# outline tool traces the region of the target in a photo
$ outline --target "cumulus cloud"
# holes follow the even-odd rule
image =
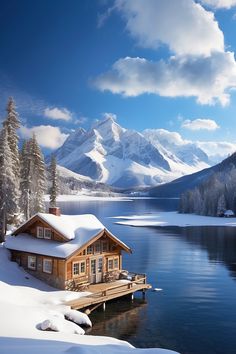
[[[217,100],[223,105],[227,104],[230,98],[228,90],[236,86],[236,64],[233,53],[229,52],[220,53],[216,52],[209,57],[195,57],[191,56],[183,57],[172,57],[167,61],[162,60],[154,62],[141,58],[132,58],[128,57],[120,59],[113,64],[112,69],[101,75],[94,80],[94,85],[102,91],[108,90],[114,93],[126,96],[137,96],[146,93],[151,93],[169,97],[176,97],[181,96],[188,97],[195,96],[200,104],[214,104]]]
[[[116,0],[113,8],[121,14],[125,21],[127,31],[141,46],[157,49],[160,44],[165,44],[175,54],[164,60],[152,61],[142,58],[121,58],[114,63],[110,70],[100,75],[93,81],[96,88],[102,91],[107,91],[125,96],[136,96],[147,93],[168,97],[196,97],[198,104],[214,104],[218,102],[224,106],[230,102],[230,89],[236,88],[236,65],[234,53],[224,50],[224,37],[212,12],[208,11],[198,3],[191,0],[137,0],[133,1],[123,0]],[[226,5],[226,1],[219,0],[219,4]]]
[[[224,37],[212,12],[205,10],[201,5],[196,3],[192,0],[137,0],[133,1],[127,0],[116,0],[115,6],[121,13],[126,23],[126,27],[131,36],[136,39],[141,46],[155,49],[161,44],[165,44],[175,53],[179,55],[209,55],[215,51],[224,51]]]
[[[55,107],[53,108],[49,108],[47,107],[44,111],[44,116],[54,120],[59,120],[70,121],[72,118],[72,114],[68,109],[64,108],[59,108]]]
[[[157,138],[159,142],[165,146],[166,144],[168,145],[172,145],[172,144],[181,146],[184,145],[189,144],[191,141],[183,139],[181,135],[177,132],[170,131],[165,129],[147,129],[143,131],[144,135],[149,137],[152,136],[155,138]]]
[[[26,126],[21,126],[20,130],[19,130],[21,137],[27,139],[31,137],[34,132],[35,134],[38,142],[40,146],[51,149],[55,149],[61,146],[64,142],[68,136],[70,134],[66,134],[62,133],[58,127],[54,127],[49,125],[41,125],[39,126],[35,126],[30,128]]]
[[[163,129],[146,129],[143,133],[148,139],[154,142],[157,141],[161,143],[164,147],[172,149],[175,145],[178,149],[178,147],[182,147],[186,146],[193,145],[203,150],[208,156],[212,162],[217,163],[228,156],[236,151],[236,143],[227,142],[223,141],[196,141],[184,139],[178,132],[171,131]]]
[[[218,129],[219,127],[215,121],[210,119],[200,119],[190,120],[188,119],[183,121],[181,126],[186,129],[194,131],[199,130],[207,130],[212,131]]]
[[[236,144],[228,142],[222,141],[223,142],[217,141],[207,141],[201,142],[203,141],[199,141],[195,143],[197,144],[197,146],[201,148],[210,158],[218,156],[224,158],[233,153],[236,151]]]
[[[218,9],[222,8],[229,9],[232,7],[236,6],[236,0],[201,0],[201,2],[204,6],[205,5]]]

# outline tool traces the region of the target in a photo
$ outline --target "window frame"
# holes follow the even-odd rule
[[[108,263],[107,265],[108,271],[117,270],[119,269],[119,257],[117,256],[113,257],[109,257],[108,259]],[[112,269],[109,264],[111,261],[112,263]],[[115,266],[115,262],[117,262],[117,266]]]
[[[36,256],[28,255],[27,264],[27,268],[31,270],[36,270],[37,268],[37,258]],[[31,263],[32,263],[36,264],[34,265],[36,266],[32,266]],[[32,259],[34,259],[34,261],[32,262]],[[30,260],[31,258],[31,262]]]
[[[72,276],[75,277],[82,276],[86,274],[86,261],[84,260],[82,261],[76,261],[72,263]],[[76,273],[74,272],[75,268],[74,269],[75,265],[77,266],[78,264],[78,273]],[[82,264],[84,264],[84,270],[82,273]]]
[[[87,249],[86,252],[87,250],[87,255],[91,255],[94,254],[94,249],[93,245],[89,245],[88,247],[87,245]],[[88,252],[88,249],[91,249],[91,252]]]
[[[44,238],[44,227],[40,226],[37,226],[37,238],[42,239]],[[42,236],[40,236],[40,230],[42,232]]]
[[[112,258],[108,258],[108,271],[110,271],[114,270],[114,263],[113,256]],[[112,262],[112,267],[110,267],[109,263]]]
[[[108,245],[109,245],[107,241],[102,241],[102,253],[107,253],[109,250]]]
[[[96,243],[95,241],[94,248],[94,254],[100,254],[101,252],[101,245],[99,241],[97,241]]]
[[[48,240],[52,239],[52,232],[51,228],[44,228],[44,239],[48,239]],[[50,237],[46,237],[46,232],[49,231],[50,231]]]
[[[43,258],[43,265],[42,269],[44,273],[51,274],[53,273],[53,259],[51,258]],[[50,262],[51,264],[51,271],[45,270],[45,262]]]

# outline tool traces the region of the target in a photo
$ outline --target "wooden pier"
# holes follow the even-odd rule
[[[93,284],[89,285],[87,291],[92,293],[88,295],[75,300],[73,300],[66,302],[66,305],[70,305],[72,309],[80,310],[78,309],[87,309],[85,312],[88,314],[101,305],[103,305],[104,311],[106,302],[115,299],[125,296],[130,294],[133,298],[133,294],[138,291],[142,291],[144,297],[146,290],[153,288],[152,286],[146,283],[146,276],[135,274],[134,280],[130,281],[124,280],[119,280],[107,283],[103,283]]]

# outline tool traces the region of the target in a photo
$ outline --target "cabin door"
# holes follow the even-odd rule
[[[95,257],[97,258],[92,258],[90,261],[90,283],[100,283],[102,280],[103,262],[103,257]]]

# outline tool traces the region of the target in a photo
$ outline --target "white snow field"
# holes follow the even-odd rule
[[[172,354],[176,352],[156,348],[150,349],[136,349],[127,342],[108,337],[83,335],[84,331],[79,325],[84,325],[91,326],[91,322],[86,314],[73,310],[68,306],[63,305],[64,300],[71,300],[89,294],[85,292],[81,293],[66,291],[59,291],[50,287],[27,273],[15,263],[9,260],[9,251],[0,243],[0,354],[59,354],[63,353],[72,354],[116,354],[121,353],[152,354]],[[50,328],[55,331],[43,331],[43,329]]]
[[[171,226],[187,227],[194,226],[221,226],[236,227],[236,217],[229,218],[217,217],[204,216],[192,214],[180,214],[176,212],[160,212],[156,214],[139,215],[127,216],[116,216],[111,218],[116,219],[121,219],[122,221],[114,222],[117,224],[132,226],[140,227],[149,226],[156,226],[160,227]]]

